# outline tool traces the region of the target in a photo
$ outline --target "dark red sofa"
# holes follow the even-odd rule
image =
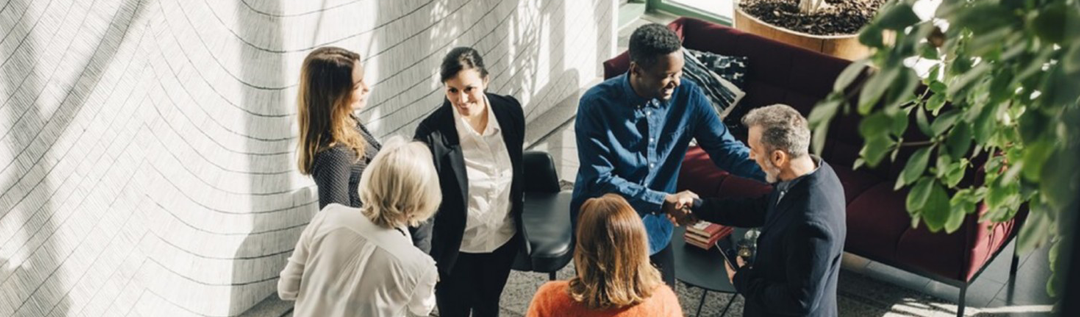
[[[960,288],[959,316],[963,314],[964,298],[967,287],[1015,235],[1027,212],[1022,210],[1013,221],[995,224],[984,222],[979,224],[977,214],[969,215],[960,229],[952,234],[932,233],[923,225],[912,229],[911,219],[905,209],[905,200],[908,190],[893,191],[893,186],[911,151],[902,151],[897,162],[883,162],[876,168],[851,170],[863,143],[858,133],[858,114],[836,117],[830,127],[822,158],[833,166],[843,185],[847,202],[847,238],[844,251],[955,286]],[[727,27],[691,18],[680,18],[669,25],[683,40],[684,47],[731,56],[749,56],[749,64],[745,89],[746,95],[731,115],[738,119],[751,108],[780,103],[791,105],[807,117],[816,102],[822,99],[831,91],[835,78],[851,62],[774,41]],[[678,182],[680,190],[689,189],[703,196],[716,197],[744,197],[763,194],[771,190],[768,186],[732,175],[717,168],[701,148],[691,147],[683,163]],[[605,79],[625,73],[629,63],[626,52],[604,63]],[[904,140],[926,140],[916,129],[910,129]],[[978,171],[973,169],[964,182],[979,182]],[[745,141],[745,130],[734,130],[735,135]],[[1011,275],[1015,275],[1017,261],[1014,254]],[[980,214],[985,212],[985,206],[980,206]]]

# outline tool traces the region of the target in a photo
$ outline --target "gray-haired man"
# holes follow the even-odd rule
[[[805,118],[788,105],[773,105],[752,110],[742,119],[749,130],[750,157],[766,172],[768,181],[774,184],[774,190],[769,194],[758,198],[737,200],[717,199],[696,200],[690,216],[670,205],[663,206],[673,219],[700,219],[722,224],[741,227],[763,227],[757,241],[757,254],[753,263],[745,265],[739,261],[739,268],[727,267],[728,275],[736,289],[746,300],[744,316],[834,316],[838,315],[836,294],[837,281],[846,233],[844,192],[840,181],[830,166],[819,158],[808,153],[810,135]],[[683,192],[678,195],[697,197],[693,193]]]

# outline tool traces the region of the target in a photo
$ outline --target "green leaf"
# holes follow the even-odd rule
[[[957,122],[948,136],[946,140],[946,146],[951,157],[964,157],[970,148],[972,135],[971,129],[970,129],[968,124],[964,122]]]
[[[861,158],[859,158],[855,160],[853,164],[852,170],[856,170],[862,166],[865,165],[865,159]]]
[[[930,196],[932,186],[934,182],[932,178],[926,177],[920,177],[912,189],[908,194],[906,198],[906,210],[910,213],[916,212],[922,210]]]
[[[883,112],[876,112],[862,119],[859,125],[859,133],[866,139],[886,136],[893,127],[892,118]]]
[[[1065,37],[1066,16],[1069,9],[1065,6],[1065,1],[1052,1],[1045,6],[1031,22],[1031,27],[1035,35],[1041,39],[1051,43],[1062,43]]]
[[[988,186],[986,197],[986,202],[989,208],[995,212],[987,216],[995,221],[1000,222],[1003,215],[1007,214],[1008,208],[1015,203],[1019,203],[1019,186],[1018,182],[1008,182],[1004,181],[1005,177],[1000,177]]]
[[[978,115],[973,123],[974,136],[977,143],[980,144],[986,144],[997,125],[996,119],[997,105],[991,105],[986,107],[982,107],[982,111]]]
[[[945,94],[934,94],[927,100],[926,107],[927,111],[935,112],[943,107],[946,102]]]
[[[906,164],[904,169],[899,176],[895,185],[893,190],[897,190],[913,182],[917,179],[924,173],[928,163],[930,151],[932,150],[933,146],[920,148],[910,157]]]
[[[931,127],[931,131],[934,136],[941,135],[947,131],[951,127],[952,127],[959,117],[959,111],[955,109],[952,109],[941,114],[932,122]]]
[[[944,228],[946,232],[951,234],[961,227],[965,218],[967,213],[966,208],[974,209],[974,204],[968,205],[952,205],[950,200],[950,209],[948,217],[944,225]]]
[[[936,94],[943,94],[947,92],[947,88],[946,84],[942,82],[937,80],[932,80],[929,86],[930,90]]]
[[[884,44],[882,30],[878,27],[871,24],[864,28],[860,33],[858,37],[859,42],[864,45],[871,48],[884,48]]]
[[[966,159],[961,159],[961,161],[950,163],[946,169],[944,181],[945,181],[947,187],[952,188],[959,184],[960,181],[962,180],[966,170],[967,164]]]
[[[824,148],[827,137],[828,129],[829,128],[828,124],[822,124],[813,128],[813,131],[811,143],[813,153],[820,155],[823,153]]]
[[[903,31],[906,27],[911,26],[921,21],[919,17],[914,13],[911,4],[901,2],[884,9],[884,11],[879,13],[875,24],[883,28],[899,31]]]
[[[926,44],[920,45],[920,57],[926,59],[935,60],[939,58],[939,54],[937,48],[932,45]]]
[[[991,80],[990,89],[990,103],[999,103],[1014,95],[1015,89],[1010,89],[1013,77],[1013,73],[1005,69],[1001,69],[1001,71],[996,72],[996,73]]]
[[[1028,181],[1038,182],[1042,173],[1043,168],[1049,158],[1054,152],[1054,146],[1051,140],[1043,139],[1026,146],[1022,152],[1024,165],[1022,173],[1023,177]]]
[[[908,127],[910,119],[908,119],[909,115],[907,111],[897,111],[890,117],[892,121],[892,126],[891,133],[898,137],[902,137],[906,131]]]
[[[869,78],[864,85],[859,97],[858,112],[863,115],[867,115],[873,107],[881,98],[884,93],[894,82],[901,72],[900,68],[905,67],[902,65],[892,65],[884,68]]]
[[[898,75],[891,85],[886,96],[886,109],[890,109],[890,111],[895,111],[901,105],[918,98],[915,92],[919,82],[919,76],[912,70],[905,67],[899,71]]]
[[[923,134],[929,137],[934,137],[924,109],[921,107],[916,107],[916,122],[919,129]]]
[[[1016,252],[1021,253],[1026,253],[1036,249],[1043,244],[1050,238],[1050,234],[1053,224],[1049,213],[1054,211],[1049,210],[1038,197],[1030,201],[1026,220],[1024,221],[1024,225],[1020,230],[1020,235],[1017,235]]]
[[[873,167],[877,166],[885,156],[890,152],[890,148],[896,143],[893,140],[886,136],[878,136],[880,137],[869,138],[865,139],[865,143],[860,153],[860,155],[865,161],[868,166]]]
[[[940,74],[941,64],[935,64],[931,68],[928,75],[924,80],[924,84],[928,84],[933,81],[940,81],[940,77],[939,79]]]
[[[929,195],[920,213],[929,230],[932,232],[940,231],[948,221],[950,217],[950,210],[949,197],[944,188],[936,182],[932,182]]]
[[[861,74],[865,71],[869,60],[864,58],[854,62],[847,66],[839,75],[834,83],[833,91],[843,91]]]
[[[1022,140],[1026,143],[1031,143],[1036,141],[1044,135],[1052,131],[1055,125],[1051,123],[1049,118],[1040,111],[1028,111],[1020,116],[1018,127],[1017,125]]]
[[[1076,158],[1071,156],[1069,152],[1065,151],[1058,151],[1047,159],[1043,167],[1039,184],[1040,190],[1044,197],[1048,207],[1054,210],[1066,210],[1076,196],[1075,187],[1078,166]]]
[[[961,29],[966,28],[976,35],[988,32],[998,28],[1006,27],[1020,21],[1010,11],[1000,6],[995,2],[980,2],[975,5],[963,9],[956,12],[956,17],[950,20],[949,33],[954,33]]]

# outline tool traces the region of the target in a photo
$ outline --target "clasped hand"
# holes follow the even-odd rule
[[[677,226],[693,224],[699,221],[693,214],[690,209],[693,204],[694,200],[699,198],[698,195],[690,191],[686,190],[678,193],[666,195],[662,210],[670,221]]]

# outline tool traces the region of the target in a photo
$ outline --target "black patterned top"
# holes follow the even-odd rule
[[[353,207],[361,207],[358,189],[359,182],[364,169],[380,150],[381,145],[362,124],[358,123],[357,128],[366,142],[364,158],[357,161],[355,152],[344,146],[338,145],[315,154],[311,174],[317,186],[319,199],[319,210],[332,203]]]

